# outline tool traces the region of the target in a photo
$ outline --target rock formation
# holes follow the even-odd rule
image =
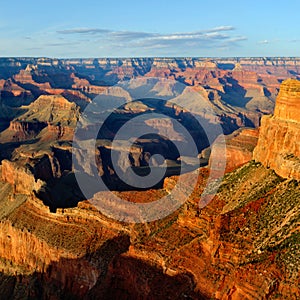
[[[1,117],[6,111],[12,114],[5,119],[4,129],[1,133],[0,201],[0,296],[4,299],[135,299],[139,298],[156,299],[287,299],[296,300],[300,298],[299,233],[300,192],[299,149],[300,121],[297,112],[300,82],[293,80],[284,81],[278,97],[274,116],[263,117],[253,161],[248,162],[257,139],[257,130],[251,129],[233,131],[251,120],[257,124],[261,115],[249,108],[247,91],[252,90],[269,103],[277,92],[276,78],[290,76],[289,69],[299,73],[300,60],[296,59],[226,59],[217,61],[196,59],[98,59],[75,60],[25,59],[0,59],[0,66],[11,66],[4,72],[0,68],[0,76],[19,79],[17,86],[11,85],[12,89],[22,86],[23,90],[38,91],[30,85],[45,78],[51,83],[46,90],[56,95],[35,95],[36,101],[23,107],[7,107],[7,103],[2,103]],[[151,72],[186,82],[204,95],[219,112],[215,118],[222,121],[227,132],[232,134],[227,136],[227,172],[218,191],[208,185],[208,190],[216,192],[215,196],[205,207],[199,208],[199,202],[209,176],[209,167],[201,167],[196,188],[179,209],[163,219],[147,223],[129,224],[111,219],[103,214],[89,201],[77,201],[82,199],[72,173],[71,143],[73,130],[80,112],[78,103],[62,95],[74,85],[76,99],[90,99],[87,87],[117,81],[119,77],[150,75]],[[97,142],[96,151],[99,175],[114,174],[108,158],[111,150],[118,151],[120,166],[128,158],[122,151],[122,143],[112,150],[109,142],[120,125],[130,117],[150,109],[144,102],[134,106],[128,105],[109,119],[104,132],[106,138]],[[130,160],[134,167],[147,165],[150,155],[159,152],[174,162],[179,156],[171,148],[167,140],[147,137],[138,140],[132,148]],[[179,179],[176,175],[165,179],[162,186],[144,191],[116,191],[112,192],[125,201],[149,203],[169,194]],[[181,141],[181,137],[167,120],[149,120],[160,133]],[[193,133],[192,119],[177,107],[164,107],[172,116],[185,123]],[[80,153],[75,159],[81,160],[84,172],[94,171],[85,162],[85,153]],[[42,71],[46,67],[52,70],[63,70],[48,78]],[[83,128],[83,137],[88,139],[88,128]],[[60,90],[58,83],[63,79],[66,86]],[[226,90],[234,97],[226,102]],[[53,201],[60,204],[53,212]],[[268,81],[271,87],[261,88]],[[78,69],[85,74],[77,77]],[[201,155],[208,159],[207,150]],[[189,180],[190,173],[182,174]],[[203,82],[211,86],[200,87]],[[45,87],[40,82],[39,91]],[[207,117],[207,122],[217,121]],[[264,103],[260,108],[266,112]]]
[[[105,91],[106,87],[115,84],[120,80],[126,80],[138,77],[157,77],[173,79],[195,87],[203,87],[207,93],[207,97],[217,109],[221,108],[222,112],[235,118],[237,122],[241,121],[238,113],[242,112],[249,120],[247,127],[252,121],[252,126],[258,126],[257,120],[264,114],[269,114],[273,112],[275,98],[279,89],[280,81],[292,76],[296,78],[300,71],[300,60],[293,58],[237,58],[233,59],[169,58],[119,59],[64,59],[60,60],[43,58],[3,58],[0,62],[1,67],[0,76],[1,98],[4,103],[14,106],[26,105],[44,94],[61,94],[69,100],[74,101],[81,107],[85,107],[86,103],[92,100],[96,95]]]
[[[1,289],[3,295],[9,291],[16,296],[21,290],[26,293],[33,293],[40,298],[47,296],[56,299],[62,299],[68,295],[75,299],[99,299],[149,297],[156,299],[171,297],[198,299],[296,299],[300,296],[297,236],[297,225],[299,206],[299,186],[291,181],[282,181],[276,174],[257,163],[251,163],[227,175],[215,199],[206,207],[199,212],[198,201],[208,174],[206,168],[201,171],[197,187],[189,199],[178,211],[164,219],[149,223],[131,225],[117,222],[105,217],[88,202],[82,202],[76,208],[60,209],[53,215],[33,194],[24,202],[15,196],[14,200],[6,200],[6,220],[0,221],[1,267],[6,282],[16,278],[10,289]],[[162,190],[120,192],[117,194],[127,201],[138,201],[159,199],[162,195]],[[172,177],[165,184],[171,187]],[[8,214],[9,207],[16,207]]]
[[[290,121],[300,122],[300,116],[298,110],[300,106],[299,101],[300,103],[300,81],[291,79],[288,79],[281,84],[280,91],[277,98],[276,103],[274,115],[276,117],[283,120]]]
[[[43,131],[43,135],[39,136],[43,139],[47,139],[47,133],[54,134],[53,139],[72,139],[73,133],[79,117],[79,108],[75,103],[71,103],[61,95],[41,95],[38,99],[27,106],[23,106],[24,113],[20,116],[12,120],[8,129],[1,133],[1,141],[12,141],[29,140],[35,138]]]
[[[253,151],[257,144],[258,140],[258,129],[243,128],[236,131],[229,135],[225,136],[226,148],[226,165],[225,169],[227,173],[245,164],[251,160],[253,155]],[[216,141],[212,147],[216,159],[223,159],[222,153],[219,151],[224,151],[223,147]],[[208,159],[210,155],[211,149],[204,149],[200,155],[200,157]],[[210,167],[212,162],[209,162]]]
[[[34,176],[28,169],[21,165],[16,164],[18,163],[11,162],[7,160],[3,160],[1,168],[2,180],[9,183],[13,186],[13,189],[14,193],[29,195],[34,191],[32,190],[38,190],[42,187],[43,182],[34,178]]]
[[[260,162],[265,166],[274,169],[277,174],[284,178],[292,178],[300,180],[300,118],[299,114],[300,104],[300,81],[290,79],[283,82],[279,94],[277,98],[274,116],[266,116],[262,118],[258,144],[254,152],[254,159]]]

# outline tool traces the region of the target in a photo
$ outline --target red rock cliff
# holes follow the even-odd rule
[[[282,83],[280,92],[277,98],[274,116],[266,116],[262,118],[260,133],[258,144],[254,151],[253,157],[257,161],[261,162],[264,166],[272,168],[279,176],[286,178],[292,178],[300,180],[300,117],[299,113],[300,105],[300,81],[292,79],[288,79]]]
[[[276,117],[284,120],[291,121],[300,122],[300,116],[299,112],[300,104],[300,81],[293,79],[288,79],[281,84],[280,91],[278,95],[274,115]]]

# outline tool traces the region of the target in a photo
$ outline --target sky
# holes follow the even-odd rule
[[[78,58],[95,57],[215,57],[300,56],[300,0],[292,0],[278,1],[274,0],[209,0],[205,1],[199,0],[159,0],[99,1],[57,0],[48,1],[26,0],[8,1],[0,0],[1,15],[0,20],[0,57],[34,57]]]

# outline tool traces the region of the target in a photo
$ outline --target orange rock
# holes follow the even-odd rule
[[[300,81],[293,79],[288,79],[281,84],[280,91],[277,98],[275,108],[274,117],[290,121],[300,122],[300,116],[299,112],[300,104]]]
[[[283,82],[277,99],[274,116],[266,116],[262,118],[258,144],[253,153],[253,158],[257,161],[261,162],[264,166],[272,168],[279,176],[286,178],[292,178],[300,180],[300,117],[299,113],[300,105],[300,81],[290,79]]]
[[[226,146],[226,166],[225,171],[230,172],[248,162],[252,159],[253,150],[257,144],[258,138],[258,129],[244,128],[246,129],[240,129],[236,131],[229,135],[225,136]],[[224,158],[222,151],[224,151],[223,147],[219,145],[217,140],[213,146],[214,156],[216,160],[219,156],[222,160]],[[209,165],[211,166],[211,161],[209,161]],[[220,153],[218,157],[218,152]]]
[[[24,194],[28,195],[32,193],[33,190],[37,190],[41,187],[42,183],[40,180],[36,181],[33,174],[27,169],[23,166],[19,166],[17,163],[8,161],[9,160],[3,160],[2,163],[2,180],[11,184],[14,188],[14,192],[17,193]]]

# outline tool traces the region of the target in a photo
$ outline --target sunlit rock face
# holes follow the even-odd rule
[[[300,127],[297,112],[298,82],[293,80],[284,81],[278,98],[274,117],[263,117],[257,148],[254,154],[255,161],[249,161],[258,136],[258,129],[234,130],[247,124],[258,126],[261,114],[273,112],[272,100],[279,90],[279,79],[291,76],[288,70],[299,73],[299,60],[281,59],[231,59],[217,61],[190,59],[129,59],[69,60],[36,59],[10,60],[12,69],[0,83],[2,100],[0,118],[6,117],[0,140],[0,299],[217,299],[300,299],[299,260],[299,230],[300,186],[297,181],[278,177],[273,170],[282,177],[298,178],[299,137]],[[209,175],[209,167],[201,168],[195,189],[178,210],[163,219],[148,223],[128,224],[105,216],[89,201],[81,201],[72,177],[71,140],[81,106],[90,101],[94,93],[106,90],[100,83],[113,83],[134,76],[161,76],[181,80],[190,85],[217,109],[218,116],[202,115],[211,124],[220,118],[227,135],[226,167],[228,172],[215,196],[205,207],[198,206]],[[158,152],[174,163],[179,157],[164,139],[143,137],[131,149],[130,156],[133,167],[146,166],[150,154]],[[178,181],[178,175],[165,178],[161,187],[144,191],[113,191],[125,201],[140,203],[149,203],[169,195]],[[108,159],[110,143],[100,140],[96,147],[97,169],[100,175],[113,177],[114,173]],[[182,137],[167,119],[150,119],[148,123],[160,134],[182,142]],[[120,120],[126,120],[127,116],[141,113],[154,108],[140,102],[127,104],[121,114],[113,116]],[[175,117],[185,118],[185,124],[192,125],[192,119],[185,115],[181,107],[164,107]],[[80,150],[73,158],[80,162],[83,170],[89,174],[91,167]],[[124,144],[118,143],[113,150],[117,152],[118,163],[122,165],[126,158]],[[113,119],[104,133],[113,138],[116,127]],[[62,70],[43,79],[42,69]],[[208,159],[209,150],[202,150],[198,156]],[[53,200],[61,204],[55,211],[50,211]],[[164,96],[172,90],[167,86],[160,86]],[[191,173],[185,173],[186,183],[190,183]],[[3,71],[3,59],[0,59],[0,78]],[[18,73],[13,84],[7,79]],[[92,76],[79,76],[80,70]],[[15,100],[14,109],[6,107]],[[43,191],[43,202],[38,198]],[[40,92],[54,94],[41,96]]]
[[[277,98],[276,103],[274,117],[279,118],[283,120],[299,122],[300,124],[300,115],[299,111],[300,105],[300,81],[293,79],[288,79],[281,84],[280,91]]]
[[[274,116],[266,116],[262,118],[258,144],[254,152],[254,159],[260,162],[265,166],[275,170],[277,174],[285,178],[293,178],[299,180],[300,178],[300,116],[299,112],[300,106],[300,81],[289,79],[282,83],[279,94],[277,98]]]

